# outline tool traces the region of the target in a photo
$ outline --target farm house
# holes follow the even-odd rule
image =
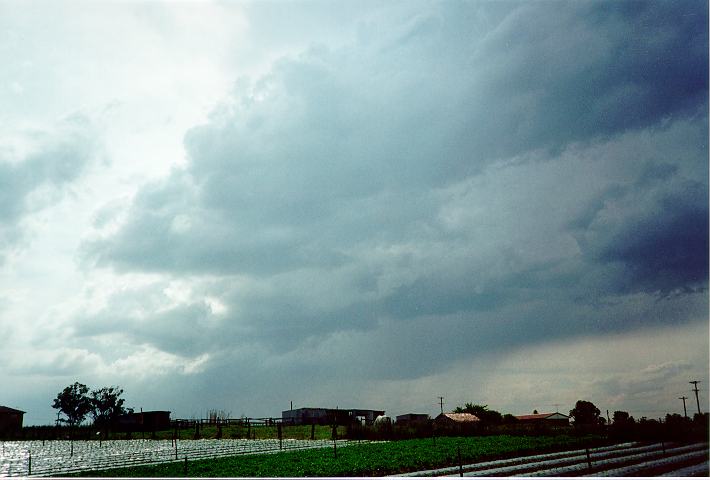
[[[373,424],[375,419],[379,416],[384,415],[385,411],[365,409],[335,409],[306,407],[297,409],[287,410],[282,412],[282,422],[286,424],[298,425],[313,424],[318,424],[322,425],[336,423],[340,425],[345,425],[356,422],[368,424]]]
[[[522,415],[514,417],[521,423],[531,425],[550,426],[561,427],[568,426],[569,424],[570,417],[558,412],[553,413],[536,413],[528,415]]]
[[[169,429],[171,427],[170,420],[170,411],[146,411],[144,412],[137,412],[125,414],[120,416],[117,422],[117,429],[124,431],[140,431],[151,432]]]
[[[0,434],[6,434],[18,432],[22,429],[24,411],[19,410],[4,406],[0,406]]]

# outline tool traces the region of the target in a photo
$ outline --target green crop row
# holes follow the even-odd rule
[[[499,435],[482,437],[446,437],[363,444],[352,444],[344,447],[307,450],[271,454],[247,455],[146,466],[87,472],[76,476],[127,477],[277,477],[312,476],[328,477],[343,476],[379,476],[456,465],[460,459],[464,464],[488,459],[581,447],[593,443],[597,439],[564,436],[544,437]]]

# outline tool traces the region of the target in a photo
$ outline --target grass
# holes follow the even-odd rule
[[[316,476],[322,477],[349,476],[379,476],[435,468],[457,464],[459,449],[462,463],[468,463],[495,458],[574,448],[596,442],[597,438],[588,437],[583,439],[567,436],[546,437],[497,435],[481,437],[446,437],[365,444],[355,444],[337,449],[337,459],[332,448],[307,450],[270,454],[248,455],[187,462],[187,473],[184,462],[86,472],[74,476],[129,477],[291,477]]]

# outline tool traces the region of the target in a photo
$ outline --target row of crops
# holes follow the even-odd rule
[[[655,475],[670,471],[684,471],[691,476],[696,470],[707,474],[707,464],[698,466],[708,455],[707,443],[688,445],[661,443],[650,445],[631,443],[608,446],[595,437],[528,437],[500,435],[483,437],[442,437],[384,442],[370,442],[319,440],[250,440],[238,439],[173,441],[168,440],[8,442],[3,443],[0,459],[0,476],[53,476],[208,477],[380,476],[416,472],[416,476],[506,476],[513,475],[536,476],[583,476],[591,473],[603,477],[606,471],[621,477],[651,471]]]
[[[542,477],[579,476],[612,477],[647,475],[708,476],[708,443],[702,442],[697,444],[683,445],[665,444],[661,443],[646,445],[628,443],[598,448],[582,449],[547,454],[516,457],[492,461],[458,465],[450,467],[412,472],[402,475],[418,477],[437,476],[495,477],[508,476]]]
[[[36,441],[2,442],[0,449],[0,477],[21,476],[49,476],[64,475],[83,471],[119,468],[179,461],[192,461],[202,459],[255,454],[328,447],[333,448],[333,442],[326,440],[253,440],[235,439],[205,440],[127,440],[93,441]],[[337,447],[344,446],[349,442],[345,440],[338,440]]]
[[[548,452],[594,444],[600,440],[596,438],[578,438],[565,436],[543,437],[497,435],[482,437],[442,437],[385,442],[349,443],[347,448],[337,448],[337,455],[332,446],[326,448],[279,452],[275,454],[235,456],[191,461],[187,465],[176,462],[91,472],[81,476],[124,477],[326,477],[381,476],[454,464],[458,461],[470,462],[536,452]]]

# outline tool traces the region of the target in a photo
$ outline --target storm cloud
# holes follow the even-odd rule
[[[29,198],[43,187],[61,193],[78,184],[96,199],[72,250],[82,285],[41,316],[42,333],[23,332],[35,349],[63,351],[62,379],[74,370],[100,379],[113,375],[140,388],[142,397],[170,403],[186,416],[207,390],[214,401],[265,410],[246,413],[273,415],[286,393],[314,403],[338,402],[336,390],[356,402],[384,401],[387,391],[405,405],[403,391],[430,396],[432,389],[457,389],[460,372],[476,387],[492,380],[491,366],[531,352],[545,373],[553,369],[544,349],[567,354],[583,345],[619,340],[605,356],[629,364],[624,345],[648,343],[650,355],[631,372],[597,375],[574,383],[568,370],[562,382],[610,398],[621,383],[639,373],[632,395],[647,392],[652,379],[688,375],[697,357],[670,358],[659,343],[659,331],[673,331],[676,343],[707,325],[708,231],[708,7],[701,2],[541,2],[457,2],[372,4],[338,13],[321,3],[280,5],[297,16],[287,26],[270,3],[234,9],[220,43],[233,65],[264,52],[263,64],[229,76],[230,88],[200,121],[179,133],[184,158],[171,159],[169,168],[119,178],[111,195],[99,193],[104,183],[80,182],[90,141],[67,135],[60,144],[17,164],[0,162],[0,181],[8,179],[7,202],[0,206],[0,221],[14,228],[33,207]],[[147,132],[146,151],[132,146],[130,158],[151,163],[155,133]],[[137,137],[151,123],[120,117]],[[153,119],[156,132],[171,123],[169,108]],[[46,374],[59,357],[46,354],[37,370]],[[522,367],[528,376],[548,386],[556,380]],[[10,370],[30,373],[32,365],[12,359]],[[46,157],[67,159],[50,167]],[[107,118],[124,108],[118,101]],[[244,44],[255,50],[244,60]],[[163,4],[153,7],[148,26]],[[511,396],[509,408],[522,408]]]
[[[452,359],[494,344],[498,348],[554,335],[622,331],[645,324],[688,321],[701,313],[707,280],[707,171],[706,167],[707,33],[697,2],[683,7],[652,3],[551,3],[509,4],[497,23],[486,22],[488,5],[442,4],[389,30],[365,24],[356,42],[334,50],[321,45],[278,61],[264,77],[237,82],[231,97],[214,110],[208,123],[192,129],[184,139],[190,161],[168,178],[141,189],[118,229],[84,244],[85,261],[117,269],[185,275],[215,275],[227,285],[237,276],[244,286],[225,286],[218,295],[227,310],[217,314],[220,327],[208,333],[219,347],[223,330],[287,351],[340,332],[377,332],[390,322],[427,339],[426,329],[442,330]],[[622,310],[627,295],[645,294],[642,311],[658,308],[657,299],[674,292],[688,295],[694,307],[669,319],[656,316],[602,320],[610,311],[598,305],[613,298]],[[174,324],[183,314],[152,317],[151,322]],[[400,367],[415,373],[414,358]],[[198,308],[192,313],[195,323],[205,313]]]

